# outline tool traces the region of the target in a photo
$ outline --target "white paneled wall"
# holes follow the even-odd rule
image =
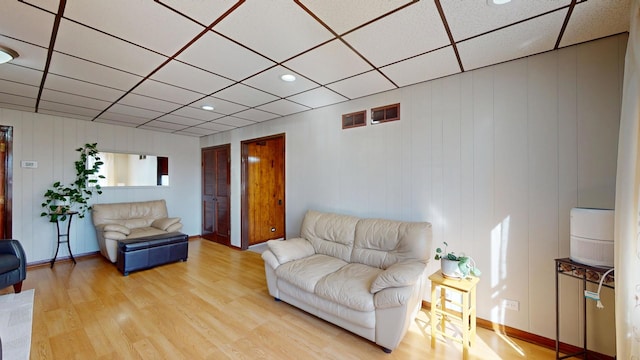
[[[123,202],[166,198],[170,216],[181,216],[185,233],[192,235],[200,234],[201,225],[200,194],[200,153],[199,140],[195,138],[136,129],[0,108],[0,124],[13,126],[13,237],[20,240],[24,247],[29,264],[52,259],[57,243],[55,225],[39,215],[42,211],[43,194],[57,180],[70,184],[75,178],[74,162],[79,158],[75,149],[87,143],[97,142],[100,150],[128,153],[154,154],[169,157],[170,187],[105,188],[102,195],[94,195],[93,203]],[[84,219],[73,218],[71,230],[71,248],[74,255],[96,252],[98,247],[89,212]],[[38,169],[27,169],[19,167],[21,160],[34,160],[38,162]],[[60,248],[59,256],[69,256],[65,243]]]
[[[571,207],[612,207],[614,203],[616,161],[624,54],[627,36],[622,35],[448,77],[260,124],[201,140],[201,147],[230,143],[232,148],[232,244],[240,245],[240,141],[282,132],[286,133],[287,237],[297,236],[304,211],[308,209],[339,212],[361,216],[408,220],[426,220],[433,223],[434,247],[447,240],[453,250],[470,253],[484,273],[479,286],[478,304],[480,317],[549,338],[555,339],[554,258],[569,256],[569,211]],[[581,346],[581,297],[577,281],[562,280],[562,341]],[[401,102],[401,121],[341,130],[341,114],[396,103]],[[593,325],[594,350],[608,354],[615,354],[612,300]],[[519,301],[520,311],[503,310],[503,299]],[[429,269],[434,272],[439,265],[432,261]]]

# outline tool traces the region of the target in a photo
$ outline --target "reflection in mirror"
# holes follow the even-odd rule
[[[99,174],[106,178],[99,180],[99,184],[104,187],[115,186],[169,186],[168,162],[168,158],[159,156],[134,154],[104,152],[100,152],[99,156],[104,163],[100,170]]]

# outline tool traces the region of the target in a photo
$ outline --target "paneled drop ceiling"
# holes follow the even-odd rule
[[[0,45],[18,51],[19,57],[0,66],[0,107],[200,137],[433,79],[629,31],[630,0],[515,0],[503,5],[495,5],[489,0],[245,0],[3,0],[0,4]],[[284,82],[279,77],[284,74],[296,75],[295,82]],[[201,105],[213,105],[214,111],[202,110]]]

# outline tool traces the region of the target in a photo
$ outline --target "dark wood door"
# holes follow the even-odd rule
[[[202,187],[203,221],[202,237],[211,240],[230,246],[230,145],[225,145],[207,148],[202,149]]]
[[[242,243],[242,248],[245,249],[252,245],[273,239],[284,238],[285,234],[285,138],[284,134],[242,142],[243,180]]]
[[[0,239],[8,239],[12,238],[12,154],[12,132],[13,128],[9,126],[0,126]]]

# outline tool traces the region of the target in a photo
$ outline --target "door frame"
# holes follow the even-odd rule
[[[283,217],[285,232],[286,235],[286,151],[286,139],[285,132],[273,135],[241,141],[241,249],[246,251],[249,247],[249,224],[248,220],[249,212],[249,200],[247,195],[249,182],[248,181],[249,162],[248,153],[249,145],[257,142],[280,138],[282,138],[283,142],[283,165],[282,169],[283,173],[283,205],[282,207],[284,215]]]

